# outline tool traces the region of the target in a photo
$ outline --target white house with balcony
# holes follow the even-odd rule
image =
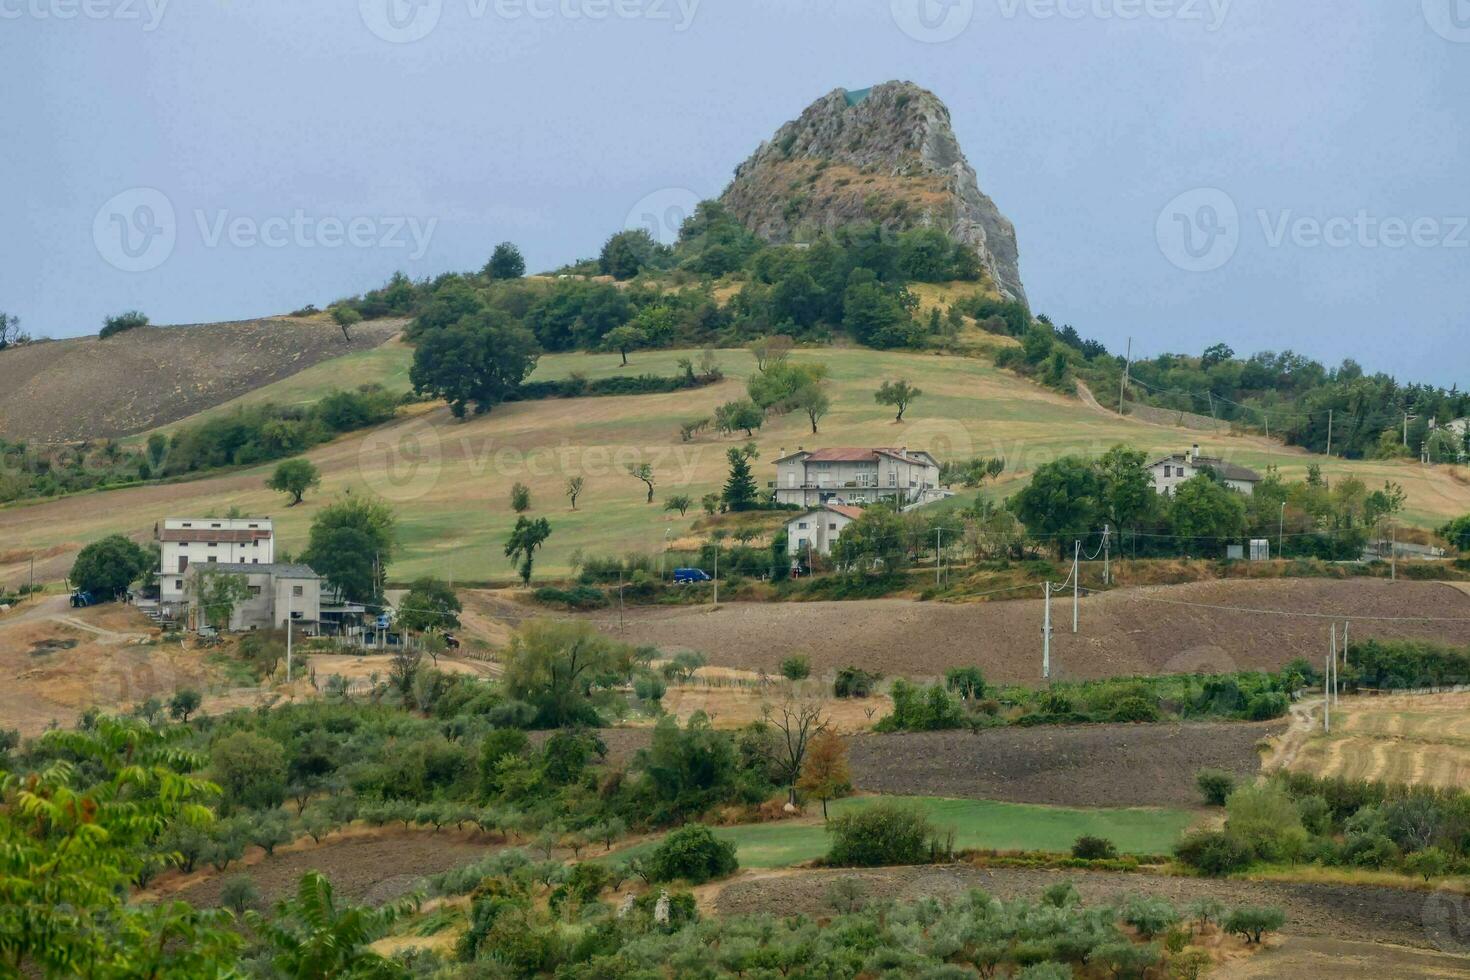
[[[940,486],[940,465],[926,450],[880,448],[830,448],[784,454],[776,460],[777,477],[773,487],[776,503],[815,507],[831,503],[845,504],[868,503],[893,499],[901,506],[917,505],[948,496],[949,492]]]
[[[271,518],[168,518],[154,528],[160,551],[159,581],[161,614],[172,619],[181,616],[185,609],[186,574],[191,566],[208,564],[269,565],[274,561],[273,525]]]
[[[1213,471],[1225,485],[1248,495],[1253,494],[1255,487],[1263,478],[1255,471],[1216,457],[1201,455],[1200,448],[1196,443],[1188,452],[1178,453],[1156,460],[1148,465],[1154,489],[1160,494],[1170,494],[1179,485],[1208,469]]]

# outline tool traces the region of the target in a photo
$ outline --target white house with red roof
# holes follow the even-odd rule
[[[938,461],[926,451],[905,448],[877,447],[873,448],[839,447],[783,454],[776,461],[777,477],[773,487],[776,503],[816,506],[832,503],[842,504],[869,503],[896,498],[901,506],[919,504],[949,495],[940,486],[940,467]]]

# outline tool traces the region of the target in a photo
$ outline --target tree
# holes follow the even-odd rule
[[[146,315],[135,310],[115,315],[107,316],[104,320],[104,325],[99,334],[99,340],[104,340],[123,332],[148,325],[149,319]]]
[[[797,701],[789,698],[778,706],[763,706],[763,718],[778,734],[776,754],[773,763],[779,782],[789,788],[789,803],[795,805],[796,786],[811,740],[828,727],[828,719],[823,716],[821,703],[816,701]]]
[[[300,557],[302,561],[323,577],[350,602],[379,603],[388,564],[396,548],[396,519],[390,507],[375,499],[358,495],[348,495],[322,509],[314,518],[309,534],[307,547]]]
[[[369,948],[369,944],[384,934],[393,922],[413,911],[418,899],[414,896],[374,908],[346,906],[338,909],[329,879],[317,871],[308,871],[301,877],[295,898],[280,902],[273,917],[267,918],[252,911],[247,913],[247,922],[275,951],[271,963],[281,976],[311,980],[354,977],[385,978],[405,976],[405,971]]]
[[[514,563],[519,562],[519,572],[524,583],[529,584],[532,575],[534,552],[542,546],[552,531],[547,518],[529,519],[523,516],[518,519],[507,540],[505,547],[505,555]]]
[[[574,724],[597,725],[600,721],[591,699],[594,689],[611,678],[626,676],[631,664],[631,650],[597,632],[591,624],[580,621],[538,621],[527,622],[512,638],[504,678],[506,689],[511,696],[532,705],[536,712],[535,723],[540,726],[557,727]]]
[[[512,485],[510,496],[512,509],[519,514],[529,510],[531,505],[531,491],[526,485],[518,481]]]
[[[483,414],[510,396],[534,368],[540,352],[534,334],[502,312],[487,310],[464,317],[451,326],[426,332],[420,336],[409,376],[416,392],[444,398],[456,418],[465,418],[467,406],[473,405],[476,414]]]
[[[1285,914],[1281,909],[1274,907],[1239,907],[1234,909],[1226,916],[1223,926],[1225,932],[1244,936],[1249,944],[1259,944],[1265,933],[1279,930],[1285,922]]]
[[[828,817],[827,804],[830,799],[843,795],[851,789],[851,778],[847,758],[847,742],[836,731],[829,728],[821,731],[812,739],[797,786],[802,791],[821,800],[824,820]]]
[[[227,813],[236,808],[255,810],[278,807],[286,797],[286,770],[283,750],[279,742],[248,731],[238,731],[216,740],[209,750],[209,776],[222,790],[221,811]]]
[[[623,367],[628,364],[627,356],[629,351],[643,345],[647,339],[643,331],[636,327],[625,324],[609,331],[603,338],[603,345],[606,350],[620,353]]]
[[[1100,493],[1099,502],[1103,516],[1111,525],[1115,532],[1125,527],[1134,527],[1149,516],[1157,505],[1158,495],[1153,487],[1152,478],[1147,468],[1147,458],[1143,452],[1130,449],[1120,444],[1109,449],[1096,463],[1100,481]]]
[[[666,498],[664,506],[664,511],[673,511],[677,510],[681,517],[685,516],[687,511],[692,504],[692,498],[687,495],[679,494]]]
[[[726,454],[729,467],[728,476],[722,492],[721,499],[728,510],[734,512],[752,510],[757,504],[758,488],[752,472],[750,462],[756,456],[758,451],[753,443],[741,447],[731,447]]]
[[[599,264],[602,272],[619,280],[630,279],[668,254],[668,249],[655,240],[648,230],[640,228],[616,233],[607,240],[600,253]]]
[[[0,310],[0,351],[15,346],[19,346],[29,342],[29,336],[21,330],[19,318]]]
[[[922,390],[909,384],[904,378],[893,381],[884,381],[875,394],[875,401],[880,404],[897,407],[896,422],[902,422],[904,414],[910,403],[922,395]]]
[[[339,327],[346,341],[350,342],[352,338],[350,331],[351,327],[362,321],[363,317],[359,311],[353,307],[345,305],[339,305],[332,308],[331,312],[333,320]]]
[[[1224,806],[1227,799],[1235,788],[1236,782],[1234,774],[1223,770],[1208,768],[1197,771],[1196,782],[1207,804],[1215,806]]]
[[[765,415],[762,409],[749,399],[729,402],[718,407],[715,414],[716,426],[721,432],[732,433],[737,430],[743,430],[748,438],[753,437],[754,431],[762,427]]]
[[[220,891],[220,904],[234,911],[237,916],[243,916],[247,909],[257,906],[261,899],[261,893],[248,875],[236,875],[224,882]]]
[[[507,241],[498,244],[483,271],[487,278],[494,280],[517,279],[525,275],[526,265],[523,255],[515,244]]]
[[[1439,535],[1444,538],[1451,547],[1460,552],[1470,552],[1470,513],[1454,519],[1443,526],[1438,531]]]
[[[202,702],[202,698],[199,692],[191,689],[179,689],[173,694],[168,706],[171,717],[178,721],[187,724],[191,714],[199,708]]]
[[[1195,549],[1221,545],[1221,540],[1245,534],[1246,503],[1243,496],[1206,474],[1200,474],[1175,487],[1172,493],[1169,511],[1173,532],[1179,539],[1190,541]]]
[[[915,807],[887,801],[881,801],[840,815],[829,822],[827,828],[832,840],[826,863],[835,866],[871,866],[921,864],[931,859],[930,844],[935,832],[924,812]]]
[[[1092,532],[1098,522],[1102,486],[1096,471],[1088,461],[1080,457],[1069,456],[1039,466],[1028,485],[1010,499],[1007,505],[1032,535],[1054,537],[1059,556],[1069,553],[1073,542]]]
[[[652,504],[654,496],[655,476],[651,463],[630,463],[626,465],[626,469],[629,474],[646,485],[647,489],[646,503]]]
[[[418,632],[448,632],[460,628],[458,615],[462,610],[462,604],[451,587],[437,578],[426,576],[414,581],[397,609],[397,621],[402,628]]]
[[[921,342],[923,331],[914,321],[911,313],[912,297],[906,290],[878,282],[870,270],[856,269],[843,295],[843,325],[858,343],[881,349],[911,346]]]
[[[794,655],[783,660],[780,666],[780,673],[787,679],[793,682],[803,680],[809,677],[811,672],[810,659],[804,655]]]
[[[580,476],[568,478],[565,485],[565,492],[570,501],[571,507],[574,511],[577,509],[577,500],[584,488],[585,484],[584,478]]]
[[[320,471],[310,460],[303,458],[296,458],[280,462],[266,483],[267,488],[291,495],[290,507],[300,503],[308,490],[320,485],[321,481]]]
[[[0,971],[9,976],[85,977],[112,980],[143,976],[175,978],[227,975],[236,971],[240,937],[230,929],[227,912],[197,910],[179,903],[132,903],[130,885],[152,875],[157,841],[177,827],[206,828],[213,818],[206,806],[213,788],[192,773],[204,764],[202,756],[140,721],[101,716],[87,729],[47,731],[39,739],[43,753],[68,764],[48,763],[29,775],[6,775],[0,819]]]
[[[74,589],[91,593],[97,600],[110,600],[125,592],[130,585],[148,571],[153,564],[153,556],[148,550],[121,535],[111,535],[82,548],[74,562],[69,578]]]
[[[802,411],[806,414],[811,424],[813,434],[818,434],[818,421],[828,413],[831,406],[830,399],[818,384],[808,384],[797,390],[792,399],[792,404],[795,409]]]
[[[646,860],[644,868],[651,882],[683,880],[696,885],[728,876],[738,869],[735,844],[718,839],[709,828],[701,824],[693,823],[674,830],[663,839]]]

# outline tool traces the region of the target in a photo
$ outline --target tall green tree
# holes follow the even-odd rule
[[[1033,536],[1052,537],[1059,556],[1070,554],[1075,540],[1079,540],[1097,529],[1102,508],[1103,485],[1095,467],[1083,457],[1069,456],[1038,467],[1028,485],[1010,499],[1007,505]]]
[[[874,395],[876,403],[892,406],[897,409],[895,422],[901,422],[909,405],[923,394],[922,390],[912,385],[906,379],[884,380]]]
[[[521,516],[517,521],[508,538],[505,547],[505,555],[514,562],[519,562],[519,572],[524,583],[529,584],[532,575],[534,554],[544,543],[551,533],[551,526],[546,518],[531,519]]]
[[[1147,467],[1147,458],[1144,453],[1119,444],[1108,450],[1098,461],[1096,465],[1100,481],[1100,504],[1103,517],[1110,523],[1115,532],[1125,527],[1136,527],[1154,512],[1158,503],[1158,495],[1153,486],[1152,477]]]
[[[669,250],[654,239],[646,229],[638,228],[617,233],[610,237],[601,250],[599,264],[602,272],[619,280],[631,279],[645,268],[662,264],[669,254]]]
[[[448,632],[460,628],[458,615],[462,610],[462,604],[452,588],[445,582],[431,576],[425,576],[415,580],[398,607],[398,622],[403,628],[417,632],[439,631]]]
[[[484,270],[485,277],[496,280],[517,279],[525,275],[526,265],[523,255],[515,244],[507,241],[497,244]]]
[[[511,696],[532,705],[537,713],[537,725],[556,727],[574,724],[597,725],[599,720],[592,698],[596,689],[626,676],[631,666],[631,650],[598,633],[591,624],[579,621],[536,621],[528,622],[513,636],[503,681]]]
[[[1186,546],[1199,551],[1214,552],[1223,551],[1225,539],[1242,537],[1245,533],[1246,503],[1243,495],[1206,474],[1200,474],[1175,487],[1172,491],[1169,512],[1173,532]]]
[[[380,603],[387,568],[396,550],[396,519],[390,507],[381,501],[361,495],[350,495],[323,508],[314,519],[308,536],[308,546],[300,558],[351,602]]]
[[[320,470],[307,458],[296,458],[280,462],[266,483],[267,488],[291,495],[291,507],[300,503],[307,491],[321,484]]]
[[[234,612],[238,605],[250,596],[248,581],[245,575],[220,572],[207,564],[198,574],[197,584],[200,611],[206,623],[221,633],[229,628]]]
[[[756,506],[758,501],[758,488],[752,472],[751,461],[759,452],[752,443],[742,447],[732,447],[727,450],[728,474],[721,497],[727,510],[736,512],[750,510]]]
[[[463,418],[471,405],[476,414],[483,414],[514,393],[536,365],[539,349],[534,334],[501,311],[486,311],[466,317],[453,325],[426,333],[420,337],[410,372],[410,379],[416,392],[444,398],[456,418]]]
[[[111,535],[82,548],[74,562],[69,578],[73,588],[91,593],[94,598],[104,601],[114,599],[146,573],[153,562],[153,556],[148,550],[122,535]]]

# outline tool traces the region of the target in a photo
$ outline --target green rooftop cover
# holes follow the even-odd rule
[[[845,98],[848,106],[855,106],[864,100],[871,93],[871,87],[858,90],[844,90]]]

